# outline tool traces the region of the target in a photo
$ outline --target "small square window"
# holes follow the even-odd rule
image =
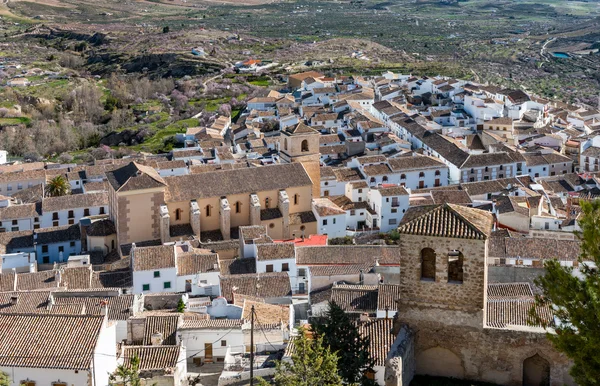
[[[266,266],[266,272],[273,272],[273,265],[271,264],[267,265]]]
[[[42,253],[48,253],[48,245],[42,245]]]
[[[323,226],[326,226],[328,223],[327,219],[324,219],[323,222]]]
[[[227,345],[227,341],[225,340],[221,340],[221,347],[226,347]]]
[[[70,247],[75,247],[75,241],[71,241],[70,243]]]
[[[64,252],[64,246],[59,246],[58,249],[59,253],[62,252]]]
[[[282,272],[288,272],[289,270],[289,263],[282,263]]]
[[[154,271],[153,276],[154,274],[154,278],[159,278],[160,276],[160,271]]]
[[[145,291],[149,291],[150,289],[150,284],[143,284],[142,286],[142,290]]]
[[[171,282],[164,282],[163,285],[164,289],[170,289],[171,287]]]

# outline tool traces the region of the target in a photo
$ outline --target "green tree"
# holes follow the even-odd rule
[[[180,298],[177,304],[177,312],[181,313],[185,312],[185,304],[183,300],[181,299]]]
[[[45,190],[46,196],[51,197],[57,197],[66,195],[70,193],[70,184],[63,175],[58,175],[52,179],[46,184]]]
[[[556,260],[550,260],[545,263],[546,274],[535,281],[541,289],[544,296],[537,296],[537,304],[551,307],[558,322],[555,326],[548,325],[548,321],[540,319],[532,309],[531,314],[533,320],[547,328],[552,327],[556,333],[549,332],[547,336],[557,350],[564,353],[575,362],[571,370],[571,374],[576,382],[583,386],[600,384],[600,274],[596,268],[590,266],[584,262],[593,262],[596,267],[600,267],[600,200],[590,202],[581,202],[582,216],[579,222],[582,231],[576,234],[580,240],[581,255],[578,257],[580,273],[578,277],[573,275],[573,268],[563,266]]]
[[[128,386],[141,386],[141,383],[139,375],[139,370],[140,360],[138,356],[134,356],[130,359],[130,363],[129,367],[124,364],[118,366],[114,373],[109,376],[109,386],[123,385]]]
[[[9,377],[7,373],[4,372],[0,372],[0,386],[11,386],[11,382]]]
[[[163,31],[161,32],[165,33],[169,33],[170,31],[170,30],[169,26],[164,26],[163,29]]]
[[[293,341],[294,347],[294,352],[292,355],[292,362],[281,361],[277,362],[275,374],[272,383],[278,386],[342,386],[343,384],[338,372],[337,366],[338,358],[331,350],[323,345],[323,338],[309,339],[305,330],[301,328],[299,332],[299,336]],[[263,379],[259,379],[258,386],[268,386],[270,384]]]
[[[322,337],[325,345],[329,347],[331,351],[335,353],[339,356],[338,367],[339,374],[346,384],[359,384],[365,386],[377,385],[374,381],[367,378],[366,374],[373,371],[374,361],[370,354],[369,349],[370,340],[369,337],[361,337],[357,327],[350,319],[341,307],[334,302],[330,302],[328,310],[322,318],[318,318],[312,325],[315,332],[318,336]]]

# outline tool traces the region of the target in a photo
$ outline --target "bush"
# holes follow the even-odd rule
[[[328,245],[352,245],[353,243],[353,238],[349,236],[344,236],[346,237],[333,238],[328,240]]]

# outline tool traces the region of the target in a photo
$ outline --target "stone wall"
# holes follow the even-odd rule
[[[488,266],[488,283],[503,283],[524,282],[528,282],[533,286],[535,279],[545,274],[545,268],[538,268],[523,266]]]
[[[472,323],[460,324],[466,314],[460,315],[453,310],[429,310],[426,319],[421,318],[421,309],[406,313],[399,312],[398,324],[407,324],[414,333],[415,339],[414,352],[415,356],[416,374],[436,375],[483,381],[505,385],[521,385],[523,382],[524,360],[538,355],[550,364],[550,384],[554,386],[573,385],[574,383],[568,373],[572,363],[566,357],[555,350],[543,333],[494,329],[484,329],[473,326],[480,317],[473,313]],[[406,318],[406,315],[419,316],[418,319]]]
[[[401,325],[396,338],[393,344],[386,360],[385,377],[385,386],[409,386],[414,376],[416,368],[415,364],[414,347],[414,332],[405,325]]]
[[[465,239],[432,237],[412,235],[401,235],[400,244],[402,257],[400,273],[401,301],[414,304],[433,305],[441,305],[449,307],[479,310],[483,308],[485,281],[485,266],[487,251],[486,245],[488,241]],[[458,249],[463,255],[463,283],[448,282],[448,252]],[[436,253],[435,274],[435,280],[421,279],[421,251],[427,248],[433,249]]]

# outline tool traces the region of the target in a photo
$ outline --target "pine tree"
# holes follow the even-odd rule
[[[140,360],[138,356],[134,356],[130,359],[130,363],[129,367],[124,364],[118,366],[114,373],[109,376],[109,386],[123,385],[126,386],[141,386],[141,382],[139,374],[139,370]]]
[[[277,363],[275,374],[273,378],[272,384],[279,386],[342,386],[343,384],[338,372],[337,366],[338,358],[331,350],[323,345],[323,338],[309,339],[305,330],[301,328],[298,337],[293,341],[294,347],[294,352],[292,356],[292,362],[281,361]],[[259,379],[258,386],[264,386],[270,385],[265,380]]]
[[[591,267],[583,262],[588,261],[594,262],[596,267],[600,267],[600,201],[591,202],[581,202],[582,217],[579,223],[582,231],[577,233],[580,243],[581,254],[579,260],[580,276],[573,276],[573,268],[562,266],[556,259],[545,262],[546,274],[535,281],[542,290],[543,296],[537,296],[537,304],[551,307],[558,322],[556,326],[549,326],[546,321],[540,319],[532,310],[531,315],[534,321],[541,324],[545,327],[553,327],[556,333],[548,333],[547,336],[557,350],[564,353],[575,362],[570,373],[579,385],[598,385],[600,378],[600,274],[596,268]]]
[[[317,320],[312,324],[315,332],[318,336],[322,337],[325,345],[329,347],[331,351],[335,353],[339,356],[338,367],[339,374],[346,384],[359,384],[363,386],[369,386],[377,384],[372,380],[368,379],[366,375],[368,372],[373,371],[374,363],[374,359],[370,356],[369,347],[370,341],[369,337],[361,337],[357,327],[350,319],[343,309],[334,302],[330,302],[328,311],[323,317]]]

